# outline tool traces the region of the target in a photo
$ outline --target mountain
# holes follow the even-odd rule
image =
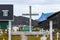
[[[19,24],[25,25],[29,25],[29,18],[21,16],[14,16],[14,21],[12,21],[12,25],[21,25]],[[38,21],[32,19],[32,26],[37,26],[38,25]]]
[[[42,16],[41,14],[40,18],[37,19],[37,21],[43,21],[47,19],[47,17],[51,16],[53,13],[42,13]]]

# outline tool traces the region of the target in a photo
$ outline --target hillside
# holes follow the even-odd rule
[[[14,16],[14,21],[12,21],[13,26],[14,25],[18,25],[22,24],[25,25],[29,25],[29,18],[20,16]],[[37,26],[38,25],[38,21],[32,19],[32,24],[33,26]]]

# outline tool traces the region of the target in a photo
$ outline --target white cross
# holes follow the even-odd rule
[[[46,40],[47,38],[44,34],[41,38],[41,40]]]
[[[59,32],[55,33],[57,34],[57,40],[58,40],[59,36]]]
[[[50,20],[50,40],[53,40],[52,34],[53,35],[52,29],[53,21]]]
[[[31,7],[30,5],[29,8],[29,13],[31,14],[21,14],[27,16],[29,15],[30,17],[30,33],[32,31],[31,26],[32,28],[31,19],[32,17],[30,16],[35,15],[35,16],[39,14],[32,14]]]

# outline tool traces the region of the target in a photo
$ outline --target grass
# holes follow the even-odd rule
[[[40,34],[38,37],[35,35],[25,35],[27,36],[27,40],[40,40],[42,36]],[[12,35],[12,40],[21,40],[21,36],[19,35]],[[3,40],[3,38],[6,40],[8,40],[8,35],[7,34],[3,34],[1,35],[0,36],[0,40]],[[54,37],[53,35],[53,40],[57,40],[56,33],[56,32],[60,32],[60,30],[56,30],[55,33]],[[47,40],[50,40],[50,38],[51,37],[47,36]],[[59,40],[60,40],[60,34],[58,39]]]
[[[43,36],[38,36],[38,37],[35,35],[26,35],[28,39],[26,40],[41,40],[39,39]],[[19,35],[12,35],[12,40],[21,40],[21,36]],[[8,40],[8,35],[0,35],[0,40],[4,40],[2,39],[5,38],[5,40]],[[56,40],[57,39],[56,34],[54,37],[53,35],[53,40]],[[50,39],[48,35],[47,40],[49,40]],[[60,35],[58,39],[59,40],[60,40]]]

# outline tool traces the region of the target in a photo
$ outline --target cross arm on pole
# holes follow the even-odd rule
[[[36,16],[40,14],[21,14],[27,16],[31,15],[32,16]]]

